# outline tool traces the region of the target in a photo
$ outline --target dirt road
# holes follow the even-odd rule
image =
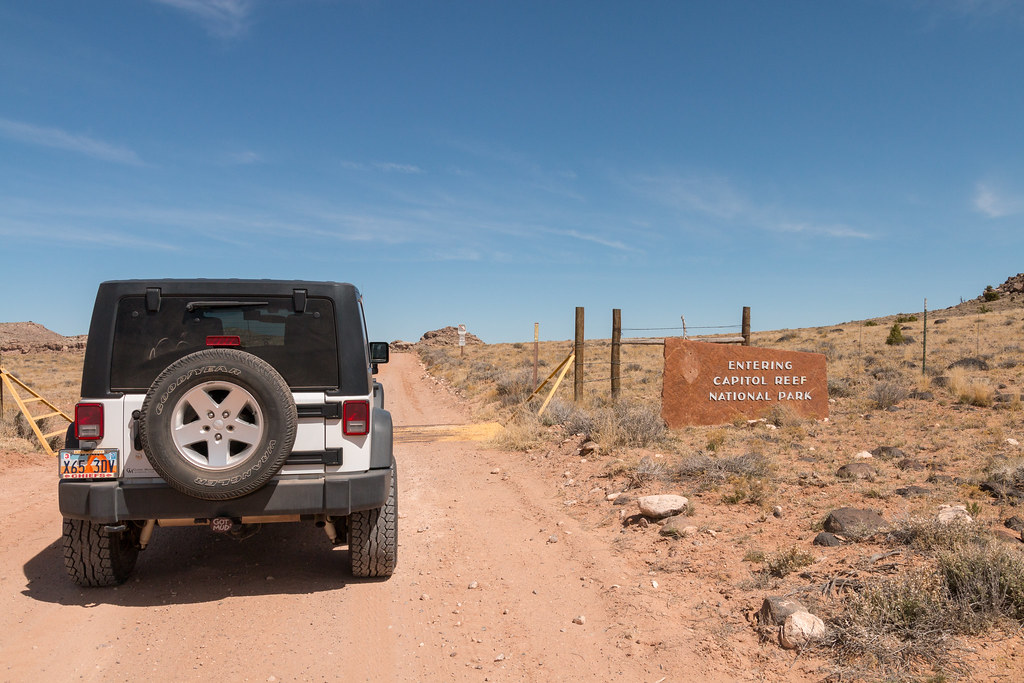
[[[691,654],[691,638],[683,634],[668,651],[632,635],[636,623],[669,618],[664,606],[637,597],[652,582],[639,567],[629,565],[566,514],[555,483],[544,478],[518,454],[489,450],[479,441],[405,441],[396,445],[400,487],[400,546],[398,572],[388,581],[355,580],[347,571],[347,549],[331,547],[322,531],[310,525],[269,525],[242,543],[201,529],[159,529],[128,584],[112,589],[79,589],[68,580],[62,569],[54,471],[46,463],[0,472],[0,616],[0,680],[199,680],[248,681],[619,680],[634,681],[735,680],[750,675]],[[396,353],[380,375],[397,426],[468,423],[469,417],[450,396],[423,373],[414,355]]]

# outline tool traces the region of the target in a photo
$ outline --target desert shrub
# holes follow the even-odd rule
[[[532,411],[525,410],[519,412],[492,440],[492,444],[502,449],[517,451],[527,451],[543,444],[543,427],[540,421]]]
[[[877,321],[873,320],[869,320],[864,322],[864,326],[867,327],[872,327],[880,325]]]
[[[982,304],[979,308],[979,313],[984,314],[991,313],[994,309],[986,305]]]
[[[515,350],[522,350],[525,348],[525,344],[517,342],[512,344],[512,348]]]
[[[851,378],[845,377],[832,377],[827,380],[828,395],[832,398],[841,398],[853,396],[855,383]]]
[[[706,443],[707,450],[711,451],[715,451],[719,449],[724,445],[726,438],[726,432],[721,429],[716,429],[708,433]]]
[[[836,360],[840,357],[836,345],[831,342],[826,341],[819,344],[819,353],[825,354],[826,359],[831,362]]]
[[[799,338],[798,333],[790,332],[783,335],[776,339],[776,343],[782,343],[795,340]]]
[[[771,495],[774,491],[773,483],[765,479],[752,476],[739,476],[728,480],[733,489],[722,496],[722,502],[726,504],[735,504],[744,503],[753,505],[766,506]]]
[[[795,411],[789,404],[779,403],[774,403],[765,416],[766,422],[777,427],[787,427],[802,425],[806,420]]]
[[[744,455],[725,458],[718,458],[704,454],[693,455],[683,459],[674,469],[673,474],[677,479],[696,481],[701,489],[713,488],[734,478],[769,479],[775,470],[771,461],[761,454],[750,453]]]
[[[907,546],[915,550],[925,552],[933,552],[949,550],[971,544],[983,543],[986,537],[983,528],[976,523],[956,522],[945,524],[933,519],[924,519],[912,518],[897,523],[887,532],[886,537],[889,542],[898,545]]]
[[[983,407],[988,407],[994,404],[995,396],[995,389],[986,382],[970,378],[962,366],[953,365],[949,375],[948,387],[951,394],[956,398],[959,403]]]
[[[770,575],[781,579],[796,570],[813,564],[816,558],[810,553],[793,546],[788,549],[769,555],[765,559],[765,571]]]
[[[997,300],[1001,298],[1001,293],[997,291],[990,285],[987,285],[983,293],[983,297],[986,302],[992,302]]]
[[[899,383],[886,381],[882,381],[875,384],[870,391],[868,395],[869,400],[873,403],[876,408],[883,410],[895,405],[907,398],[909,391],[905,386]]]
[[[853,680],[917,680],[918,669],[925,665],[940,673],[958,666],[949,653],[948,642],[956,627],[957,615],[950,610],[936,574],[931,571],[916,571],[866,586],[862,591],[851,596],[844,609],[830,619],[826,644],[843,664],[854,667],[849,678]]]
[[[541,422],[546,426],[560,425],[564,425],[569,422],[573,414],[575,407],[572,403],[556,397],[551,400],[544,412],[540,417]]]
[[[961,626],[978,631],[1001,619],[1010,619],[1017,622],[1024,622],[1024,564],[1018,551],[995,545],[964,545],[938,557],[938,571],[951,601],[958,607],[957,612],[971,619],[965,619]]]
[[[626,401],[619,401],[610,409],[605,409],[604,419],[599,421],[595,435],[599,443],[609,446],[644,447],[661,441],[666,433],[666,427],[659,411],[648,405]]]
[[[898,323],[895,323],[891,328],[888,336],[885,342],[888,345],[902,345],[905,341],[900,327]]]
[[[918,319],[916,315],[906,315],[900,314],[895,320],[896,323],[899,324],[911,322],[916,322]]]
[[[648,456],[643,456],[636,465],[627,469],[625,473],[627,480],[625,489],[632,489],[639,488],[650,482],[659,481],[665,478],[666,472],[666,468],[663,463],[656,461]]]
[[[495,391],[502,405],[506,406],[519,404],[527,398],[533,390],[532,375],[532,369],[520,369],[501,372],[495,379]]]
[[[987,480],[1001,484],[1015,487],[1019,486],[1024,487],[1024,459],[1018,458],[1013,458],[1007,459],[999,458],[991,462],[986,469],[986,476]]]

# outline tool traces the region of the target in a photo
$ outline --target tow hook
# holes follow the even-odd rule
[[[213,532],[220,533],[226,533],[231,531],[234,526],[234,522],[231,518],[225,517],[218,517],[210,520],[210,527]]]

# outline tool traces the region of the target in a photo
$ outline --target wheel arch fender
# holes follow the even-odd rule
[[[390,468],[393,457],[393,422],[390,412],[379,408],[372,408],[372,437],[370,453],[370,469]]]

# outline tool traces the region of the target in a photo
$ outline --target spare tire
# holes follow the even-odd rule
[[[295,405],[288,384],[270,364],[257,357],[239,350],[218,348],[199,351],[183,357],[166,368],[152,384],[142,406],[139,429],[142,446],[151,465],[172,487],[190,496],[208,500],[222,500],[240,497],[259,489],[276,474],[290,454],[295,438],[297,418]]]

